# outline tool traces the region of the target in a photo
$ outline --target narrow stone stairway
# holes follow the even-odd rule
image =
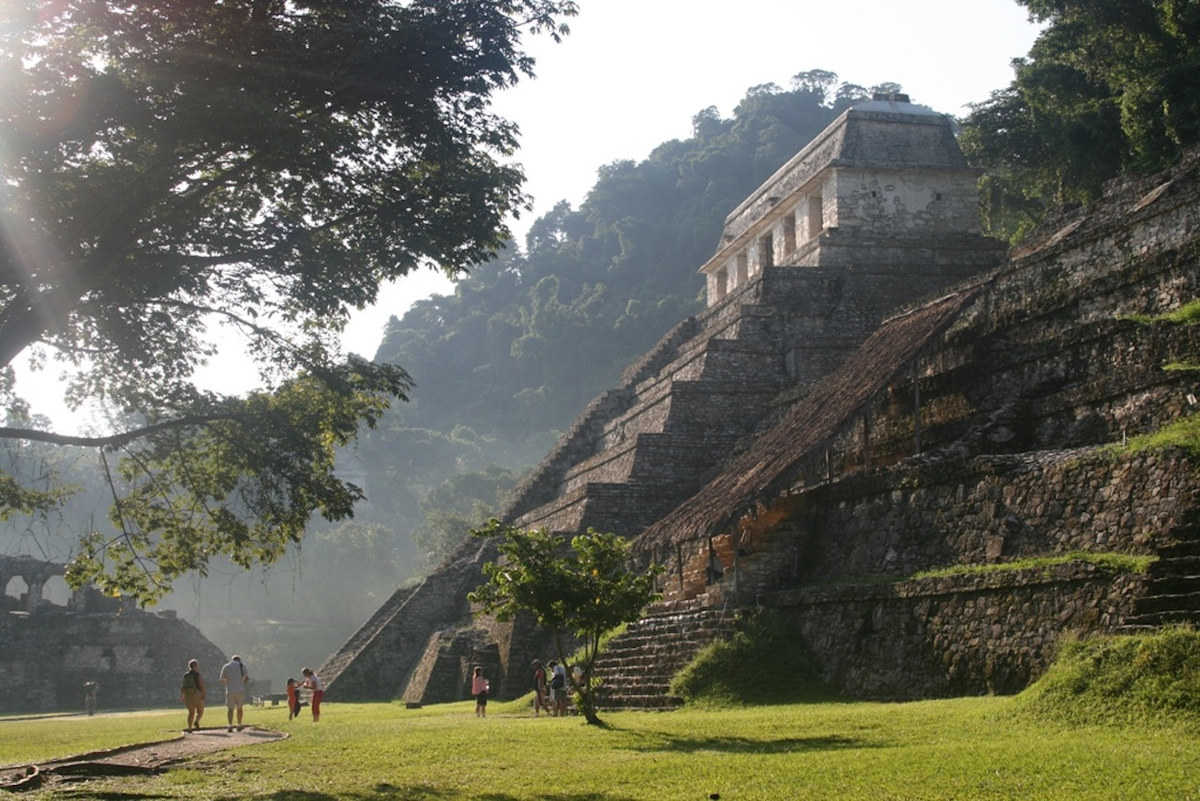
[[[730,611],[697,608],[681,610],[677,609],[655,612],[630,625],[624,633],[611,641],[597,660],[595,672],[601,683],[598,696],[600,710],[636,709],[653,711],[673,709],[680,704],[680,699],[670,695],[670,683],[675,674],[688,664],[701,649],[715,641],[730,638],[736,629],[736,614]]]
[[[1134,603],[1134,613],[1125,620],[1120,633],[1133,633],[1171,624],[1189,624],[1200,627],[1200,514],[1193,512],[1171,531],[1170,541],[1157,549],[1159,558],[1149,567],[1145,593]]]

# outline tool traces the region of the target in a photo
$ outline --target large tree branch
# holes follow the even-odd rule
[[[243,422],[249,420],[248,415],[227,413],[206,415],[190,415],[106,436],[63,435],[52,432],[14,427],[0,427],[0,440],[25,440],[42,442],[58,445],[70,445],[84,447],[119,447],[139,439],[169,430],[201,425],[205,425],[220,421]]]

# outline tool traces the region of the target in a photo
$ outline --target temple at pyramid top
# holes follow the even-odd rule
[[[708,305],[714,305],[770,267],[843,267],[852,263],[860,267],[891,259],[891,269],[902,269],[917,248],[927,254],[940,243],[980,237],[977,179],[981,171],[968,165],[954,136],[950,118],[899,95],[879,95],[846,111],[727,216],[716,254],[699,269],[707,278]]]

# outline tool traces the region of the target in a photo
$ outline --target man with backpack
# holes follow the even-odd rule
[[[183,674],[181,685],[181,700],[185,705],[188,711],[187,731],[189,732],[200,728],[200,723],[204,710],[206,691],[203,680],[198,670],[198,662],[195,658],[188,662],[188,671]]]

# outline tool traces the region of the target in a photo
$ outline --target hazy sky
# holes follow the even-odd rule
[[[840,80],[868,87],[885,82],[899,83],[914,101],[957,116],[1012,80],[1011,59],[1026,55],[1037,31],[1014,0],[841,0],[832,3],[809,0],[579,0],[580,14],[570,22],[572,33],[559,45],[544,36],[529,42],[539,76],[497,96],[496,111],[518,123],[522,133],[518,161],[524,167],[536,207],[512,226],[520,242],[529,224],[563,198],[578,207],[601,165],[623,159],[642,160],[662,141],[690,136],[692,116],[711,105],[728,118],[749,87],[773,82],[786,89],[793,75],[816,68],[835,72]],[[412,300],[452,288],[434,271],[423,271],[384,289],[377,306],[355,315],[345,339],[346,350],[373,357],[389,314],[402,315]],[[22,392],[57,422],[66,419],[52,370],[21,380]],[[253,374],[244,361],[231,354],[201,378],[215,389],[247,389]]]
[[[711,105],[727,118],[750,87],[773,82],[786,89],[792,76],[815,68],[835,72],[840,80],[868,87],[886,82],[900,83],[913,101],[958,117],[1012,80],[1011,60],[1026,55],[1038,31],[1014,0],[841,0],[832,3],[809,0],[579,0],[580,14],[569,22],[572,33],[557,45],[544,36],[531,42],[538,77],[498,96],[495,108],[522,128],[519,161],[525,168],[528,193],[535,197],[535,209],[512,226],[520,242],[530,223],[565,198],[576,208],[594,182],[598,167],[621,159],[643,160],[661,141],[690,137],[692,116]],[[386,290],[378,307],[358,315],[347,335],[347,349],[372,357],[389,314],[401,315],[412,299],[451,287],[431,273],[408,277]]]

